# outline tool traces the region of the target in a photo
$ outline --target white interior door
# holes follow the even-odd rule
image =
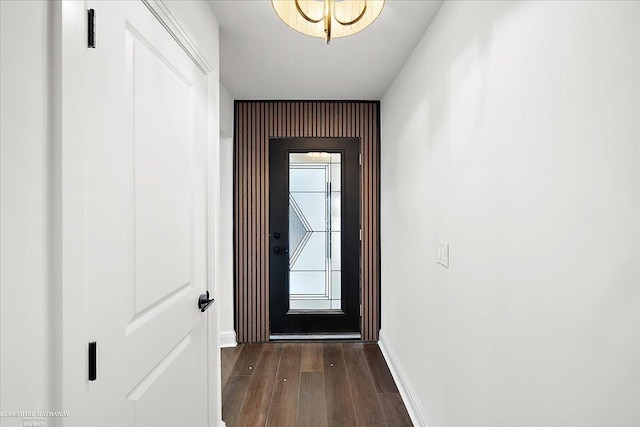
[[[207,290],[206,136],[207,77],[141,1],[87,1],[87,8],[96,9],[96,48],[87,50],[82,66],[85,111],[84,186],[86,311],[88,339],[97,342],[97,380],[87,383],[87,407],[80,419],[72,417],[71,424],[114,426],[204,426],[208,424],[208,395],[207,312],[201,313],[197,306],[198,296]]]

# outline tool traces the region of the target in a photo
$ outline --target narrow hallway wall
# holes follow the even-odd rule
[[[640,424],[639,320],[640,312],[640,2],[593,1],[514,2],[447,1],[382,101],[381,199],[382,283],[382,341],[393,355],[413,400],[416,424],[439,426],[628,426]],[[437,241],[450,244],[449,269],[436,263]]]
[[[361,175],[361,226],[362,230],[360,283],[362,308],[361,334],[363,340],[377,340],[379,328],[379,108],[379,101],[236,101],[234,139],[234,217],[236,318],[235,322],[238,342],[260,342],[269,340],[269,271],[268,188],[269,166],[269,137],[360,137],[362,158]]]

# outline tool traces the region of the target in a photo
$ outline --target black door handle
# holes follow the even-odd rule
[[[209,299],[209,291],[206,291],[206,294],[202,294],[199,296],[198,303],[198,308],[199,308],[201,312],[205,312],[212,304],[215,300],[213,299]]]
[[[288,249],[283,247],[275,246],[273,249],[274,253],[287,253],[288,251]]]

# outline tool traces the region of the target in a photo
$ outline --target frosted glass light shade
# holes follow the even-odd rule
[[[345,37],[358,33],[370,25],[380,14],[384,6],[385,0],[272,0],[272,4],[279,17],[292,28],[304,34],[315,37],[324,38],[328,43],[333,38]]]

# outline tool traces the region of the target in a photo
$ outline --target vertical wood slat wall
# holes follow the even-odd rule
[[[378,339],[380,319],[379,187],[380,137],[379,124],[380,104],[376,101],[235,101],[234,162],[234,241],[235,323],[238,343],[269,341],[269,208],[268,204],[269,196],[269,137],[359,137],[362,157],[361,178],[361,224],[362,228],[360,289],[363,308],[361,323],[362,340],[372,341]]]

